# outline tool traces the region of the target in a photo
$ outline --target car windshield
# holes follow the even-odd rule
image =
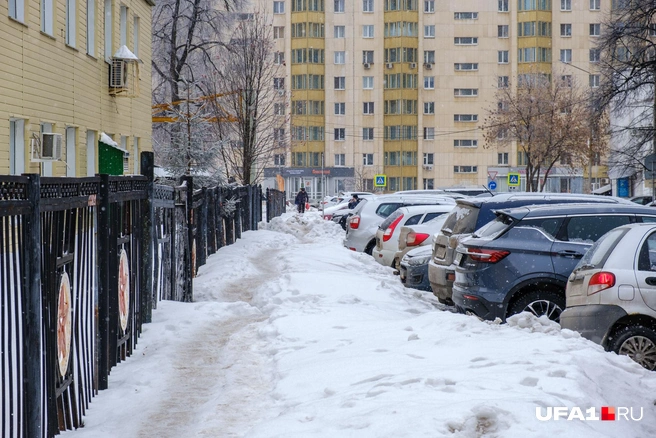
[[[592,245],[579,262],[574,270],[593,269],[600,268],[622,237],[628,232],[628,229],[619,229],[617,228],[610,231],[604,235]]]
[[[446,235],[471,233],[475,230],[478,214],[480,209],[477,207],[465,204],[458,204],[453,210],[447,218],[442,228],[442,233]]]
[[[493,239],[497,237],[501,234],[512,225],[516,221],[511,217],[505,214],[501,214],[494,220],[488,223],[482,227],[474,233],[474,237],[483,237]]]

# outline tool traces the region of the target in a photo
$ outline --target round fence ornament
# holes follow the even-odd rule
[[[129,279],[130,281],[128,257],[126,252],[123,248],[120,255],[119,270],[118,298],[119,302],[119,316],[121,329],[125,332],[127,328],[129,311],[130,287]]]
[[[64,272],[61,277],[58,297],[57,318],[57,355],[59,367],[59,371],[62,377],[66,376],[71,348],[71,331],[72,327],[71,308],[71,296],[70,283],[68,274]]]

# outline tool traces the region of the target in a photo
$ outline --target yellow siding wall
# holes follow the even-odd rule
[[[128,136],[128,149],[130,153],[130,173],[134,168],[132,160],[138,159],[133,153],[133,139],[138,136],[140,151],[151,150],[151,5],[143,0],[113,0],[112,54],[118,50],[120,39],[120,4],[128,6],[127,31],[127,47],[133,51],[133,25],[135,16],[139,16],[139,57],[144,62],[139,64],[140,79],[139,84],[140,94],[137,98],[115,97],[110,95],[108,89],[109,64],[104,60],[104,0],[96,0],[95,41],[95,58],[87,54],[86,0],[77,0],[76,35],[76,48],[65,45],[66,0],[54,0],[55,20],[53,37],[40,32],[40,0],[25,0],[25,17],[24,24],[9,18],[7,2],[0,3],[0,121],[0,174],[8,174],[10,170],[9,143],[10,118],[25,119],[25,173],[39,173],[39,163],[30,163],[30,136],[40,133],[40,123],[53,123],[54,131],[63,135],[62,147],[65,159],[67,127],[76,127],[76,176],[87,176],[87,130],[97,131],[96,141],[101,132],[109,133],[120,146],[120,136]],[[53,176],[66,176],[66,163],[54,162]],[[96,147],[96,162],[93,174],[98,168]]]

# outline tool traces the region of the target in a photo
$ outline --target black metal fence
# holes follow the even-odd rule
[[[143,324],[149,322],[159,300],[193,301],[193,276],[210,254],[238,239],[245,230],[256,230],[262,216],[263,190],[258,186],[205,188],[194,190],[192,178],[185,176],[176,187],[154,184],[152,152],[142,155],[142,176],[121,177],[102,175],[86,178],[45,178],[38,175],[0,176],[0,371],[2,375],[2,408],[0,422],[0,437],[52,437],[60,431],[79,427],[92,398],[98,391],[107,388],[110,370],[134,352]],[[268,204],[276,196],[267,192],[267,221],[271,212],[283,212]]]

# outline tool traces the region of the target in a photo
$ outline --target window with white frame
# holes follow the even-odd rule
[[[428,115],[432,115],[435,114],[435,102],[424,102],[424,114]]]
[[[599,23],[591,23],[589,26],[589,32],[590,36],[600,36],[601,30],[601,24]]]
[[[24,23],[25,19],[25,0],[9,0],[9,17],[22,23]]]
[[[478,145],[478,140],[474,139],[454,139],[454,147],[461,148],[476,148]]]
[[[108,61],[110,60],[113,54],[112,49],[112,38],[113,34],[112,27],[113,19],[112,4],[112,0],[104,0],[104,52],[105,60]]]
[[[341,153],[343,154],[334,154],[334,158],[335,162],[334,165],[337,166],[345,166],[345,154]]]
[[[345,4],[344,0],[334,0],[334,12],[337,13],[344,13],[344,4]]]
[[[363,140],[368,141],[374,140],[374,128],[370,127],[364,127],[362,133],[363,131]]]
[[[284,14],[285,12],[285,2],[283,1],[274,1],[273,6],[274,6],[273,9],[274,14]]]
[[[589,61],[592,62],[600,62],[600,50],[598,49],[590,49],[589,52]]]
[[[77,168],[76,161],[77,156],[76,147],[76,137],[77,129],[74,127],[66,127],[66,158],[66,176],[71,177],[75,177]],[[139,154],[134,154],[135,160],[135,165],[137,161],[136,158]],[[134,174],[138,173],[138,169],[135,169]]]
[[[571,11],[571,0],[561,0],[561,6],[560,10],[563,11]]]
[[[373,89],[374,87],[374,77],[372,76],[363,76],[363,89]]]
[[[273,86],[275,90],[284,90],[285,88],[285,78],[275,78],[273,79],[274,83]]]
[[[96,32],[95,28],[96,16],[96,0],[86,0],[87,11],[86,18],[86,53],[91,56],[95,58],[95,42]]]
[[[474,97],[478,96],[478,89],[476,88],[457,88],[455,89],[454,90],[454,97]]]
[[[561,23],[560,26],[560,36],[563,37],[571,37],[572,33],[572,24],[570,23]]]
[[[498,88],[508,88],[509,84],[509,76],[499,76],[498,79]]]
[[[498,25],[498,38],[508,38],[509,36],[509,25]]]
[[[87,129],[86,136],[86,176],[94,176],[96,173],[96,167],[95,163],[96,149],[97,148],[96,144],[96,131],[88,130]]]
[[[363,12],[370,12],[368,13],[374,12],[374,0],[363,0]]]
[[[508,64],[509,62],[509,51],[507,50],[500,50],[502,51],[498,51],[498,63],[501,64]]]
[[[363,24],[362,29],[363,38],[374,38],[374,25],[364,25]]]
[[[433,190],[434,188],[434,179],[432,178],[424,178],[423,181],[423,186],[424,190]]]
[[[435,62],[435,51],[433,50],[425,50],[424,53],[424,63],[434,64]]]
[[[424,0],[424,12],[427,13],[434,13],[435,11],[435,1],[433,0]]]
[[[560,61],[566,63],[571,63],[572,61],[572,50],[570,49],[561,49],[560,52]]]
[[[345,38],[345,26],[341,25],[338,25],[334,26],[334,38],[338,39],[343,38]]]
[[[423,153],[423,165],[433,165],[434,163],[434,154],[432,153]]]
[[[338,51],[334,52],[334,63],[337,64],[345,64],[345,51]]]
[[[600,6],[601,0],[590,0],[590,10],[594,10],[596,11],[601,9]]]
[[[373,166],[374,164],[374,154],[372,153],[364,153],[362,154],[363,160],[363,165],[366,166]]]
[[[54,36],[53,30],[54,24],[54,0],[41,0],[41,31],[50,36]]]
[[[337,90],[345,90],[345,77],[343,76],[339,76],[341,77],[334,77],[334,89]]]
[[[478,115],[476,114],[454,114],[454,122],[477,122],[478,120]]]
[[[334,105],[334,114],[337,115],[345,115],[345,102],[335,102]]]
[[[285,27],[283,26],[274,26],[273,29],[273,38],[276,39],[284,39],[285,29]]]
[[[435,77],[433,76],[424,76],[424,89],[434,89],[435,87]]]
[[[598,74],[593,74],[589,75],[589,86],[592,88],[596,88],[600,86],[600,75]]]
[[[128,10],[127,6],[121,5],[120,8],[119,32],[120,36],[120,40],[119,45],[122,46],[127,46],[127,24]]]
[[[560,79],[561,83],[561,86],[569,88],[573,87],[572,86],[572,75],[561,75]]]
[[[66,0],[66,17],[65,25],[66,29],[65,36],[65,42],[68,46],[72,47],[76,47],[76,21],[77,23],[76,12],[77,7],[76,4],[76,0]]]
[[[285,164],[285,154],[274,154],[274,165],[279,166],[284,166]]]
[[[345,139],[345,128],[335,128],[334,131],[334,137],[335,141],[344,141]]]
[[[454,37],[454,44],[457,45],[477,45],[478,43],[478,37]]]
[[[374,102],[363,102],[363,114],[368,115],[373,115],[374,113]]]
[[[284,141],[285,137],[285,129],[283,128],[275,128],[274,131],[274,139],[276,142],[280,142]]]
[[[281,103],[274,103],[274,114],[277,115],[285,115],[285,104]]]
[[[368,63],[373,64],[374,62],[374,51],[372,50],[367,50],[363,51],[363,63]]]
[[[509,10],[509,0],[498,0],[498,12],[508,12]]]
[[[454,173],[477,173],[477,166],[470,166],[464,165],[466,166],[454,166]]]
[[[424,28],[424,38],[435,38],[435,25],[425,25]]]
[[[454,70],[459,71],[477,71],[478,69],[478,63],[455,63],[454,66]]]
[[[423,138],[425,140],[433,140],[435,136],[435,132],[434,127],[424,127],[424,131]]]
[[[498,153],[497,156],[497,164],[500,165],[508,165],[509,163],[509,154],[508,152],[504,152],[502,153]]]
[[[478,19],[478,12],[455,12],[454,15],[454,19],[457,20],[473,20]]]
[[[10,119],[9,142],[10,149],[9,154],[9,173],[12,175],[20,175],[25,172],[25,135],[24,131],[25,127],[25,120],[21,119]]]
[[[42,170],[41,176],[53,176],[53,169],[52,162],[43,162],[41,170]],[[47,133],[53,133],[54,129],[53,124],[48,122],[43,122],[40,126],[40,134]]]
[[[274,64],[280,65],[285,64],[285,53],[283,52],[274,52]]]
[[[140,30],[140,19],[136,14],[133,18],[133,52],[138,58],[139,54],[139,50]]]

